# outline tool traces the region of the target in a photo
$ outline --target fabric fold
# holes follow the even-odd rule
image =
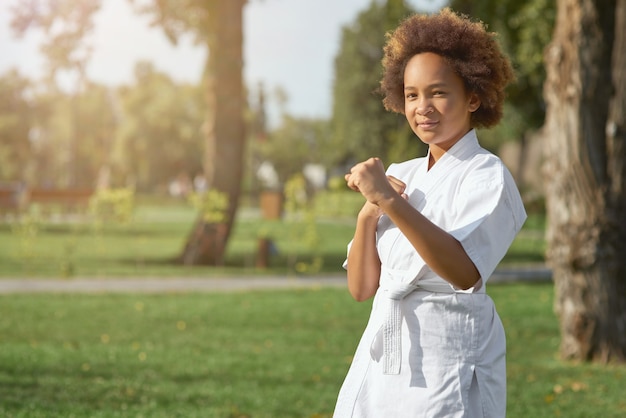
[[[401,366],[401,349],[402,345],[401,336],[402,316],[401,301],[410,294],[419,289],[432,292],[455,293],[450,285],[442,280],[436,281],[420,281],[414,282],[415,273],[407,270],[396,270],[383,267],[381,271],[379,294],[386,306],[383,309],[383,315],[381,319],[381,324],[370,345],[370,353],[373,360],[378,361],[383,360],[383,374],[399,374]]]
[[[392,282],[385,285],[381,290],[387,304],[385,317],[383,319],[383,323],[378,332],[382,338],[382,346],[383,350],[382,357],[384,374],[399,374],[401,362],[401,333],[402,315],[400,301],[419,287],[409,283],[394,283]],[[376,344],[373,349],[380,347],[380,344]]]

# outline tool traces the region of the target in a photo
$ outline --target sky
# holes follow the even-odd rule
[[[249,0],[244,9],[244,80],[253,92],[260,82],[269,93],[279,87],[287,94],[286,112],[301,117],[329,117],[332,107],[333,62],[338,51],[342,27],[353,22],[359,12],[367,8],[372,0]],[[191,37],[183,38],[176,47],[171,45],[160,28],[150,28],[147,17],[135,14],[126,0],[102,0],[103,6],[96,16],[94,33],[88,40],[94,51],[87,68],[88,77],[93,81],[113,86],[132,83],[134,66],[137,61],[144,60],[152,62],[158,70],[166,73],[176,81],[195,83],[199,81],[206,59],[206,48],[194,45]],[[32,32],[19,40],[10,31],[10,6],[22,0],[0,0],[0,75],[13,67],[34,80],[41,76],[44,62],[38,51],[42,33]],[[408,0],[409,4],[421,11],[435,11],[446,2],[439,0]],[[270,123],[277,123],[278,109],[270,97],[269,104]]]

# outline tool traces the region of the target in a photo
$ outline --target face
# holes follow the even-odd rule
[[[450,67],[440,55],[433,53],[421,53],[412,57],[407,64],[404,74],[405,114],[412,129],[421,140],[430,146],[431,154],[436,160],[466,134],[471,129],[470,120],[471,113],[478,109],[480,102],[475,94],[467,94],[463,81]]]

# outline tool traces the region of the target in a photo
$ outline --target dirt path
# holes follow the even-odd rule
[[[108,293],[112,292],[141,293],[211,292],[293,288],[344,287],[345,287],[345,276],[338,276],[334,277],[313,277],[309,278],[287,277],[242,277],[218,279],[210,278],[109,278],[37,279],[24,278],[20,279],[0,279],[0,294],[17,293]]]

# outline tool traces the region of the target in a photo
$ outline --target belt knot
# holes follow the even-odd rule
[[[401,352],[401,333],[402,315],[400,301],[417,289],[417,285],[405,282],[408,272],[404,271],[396,271],[388,269],[382,269],[381,276],[379,294],[384,298],[383,302],[385,302],[383,323],[376,335],[370,351],[374,357],[380,357],[380,341],[382,338],[382,348],[383,374],[400,374]]]

